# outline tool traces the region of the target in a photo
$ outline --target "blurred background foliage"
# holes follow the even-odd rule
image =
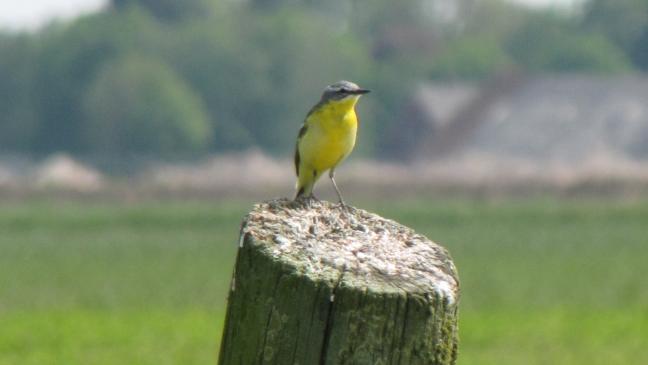
[[[529,8],[499,0],[463,1],[428,0],[378,1],[249,0],[241,1],[187,0],[113,0],[105,10],[67,23],[53,24],[34,33],[0,33],[0,152],[42,156],[61,151],[98,158],[146,155],[183,158],[206,152],[214,153],[247,149],[254,146],[281,157],[291,153],[298,125],[325,85],[339,79],[350,79],[378,91],[361,103],[363,119],[371,120],[362,127],[361,155],[379,157],[386,135],[416,84],[430,80],[483,80],[499,71],[512,68],[532,72],[564,72],[609,73],[638,72],[648,69],[648,0],[589,0],[576,10],[564,11]]]
[[[563,0],[574,6],[533,8],[507,0],[112,0],[100,11],[27,31],[0,31],[0,365],[85,364],[210,364],[216,360],[241,218],[256,200],[295,194],[289,159],[300,124],[326,84],[348,78],[374,91],[360,102],[360,140],[353,156],[400,161],[349,161],[341,175],[342,190],[352,203],[408,225],[447,247],[459,268],[462,284],[460,364],[596,365],[648,363],[648,264],[648,164],[648,107],[648,0]],[[331,185],[323,180],[318,188],[322,199],[334,199]],[[439,145],[456,154],[432,161]],[[475,141],[461,143],[466,131],[476,133]],[[520,87],[516,77],[534,79]]]

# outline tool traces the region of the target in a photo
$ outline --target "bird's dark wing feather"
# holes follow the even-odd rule
[[[300,162],[299,147],[299,142],[300,140],[306,132],[308,128],[307,123],[309,117],[319,108],[325,103],[322,99],[310,109],[306,116],[306,120],[299,131],[296,145],[294,158],[295,166],[295,170],[298,177],[299,175],[299,166]]]
[[[307,131],[307,127],[306,123],[304,123],[299,131],[296,145],[295,150],[294,160],[295,166],[296,175],[299,176],[299,167],[300,161],[299,146],[299,142],[300,140],[306,132]]]

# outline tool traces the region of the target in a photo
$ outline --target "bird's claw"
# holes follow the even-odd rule
[[[336,204],[336,208],[338,208],[345,212],[351,212],[352,208],[352,207],[342,200]]]
[[[318,198],[313,195],[308,195],[310,196],[305,196],[303,201],[304,203],[309,209],[312,208],[314,203],[319,203],[320,201]]]

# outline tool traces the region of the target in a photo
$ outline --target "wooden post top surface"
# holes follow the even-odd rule
[[[459,295],[459,285],[457,271],[447,250],[411,229],[396,222],[363,210],[351,207],[342,208],[338,205],[325,201],[292,201],[285,199],[278,199],[257,204],[244,220],[241,229],[241,245],[253,244],[283,264],[291,266],[296,272],[316,281],[331,282],[334,286],[343,281],[345,286],[377,292],[404,292],[411,295],[436,295],[449,305],[456,305]]]

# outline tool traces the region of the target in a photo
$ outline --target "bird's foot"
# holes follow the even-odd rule
[[[320,201],[318,198],[311,194],[311,195],[299,197],[299,201],[305,206],[310,209],[313,208],[313,207],[315,203],[319,203]]]
[[[353,210],[353,207],[352,207],[345,202],[344,200],[340,200],[336,205],[336,207],[344,212],[349,213]]]

